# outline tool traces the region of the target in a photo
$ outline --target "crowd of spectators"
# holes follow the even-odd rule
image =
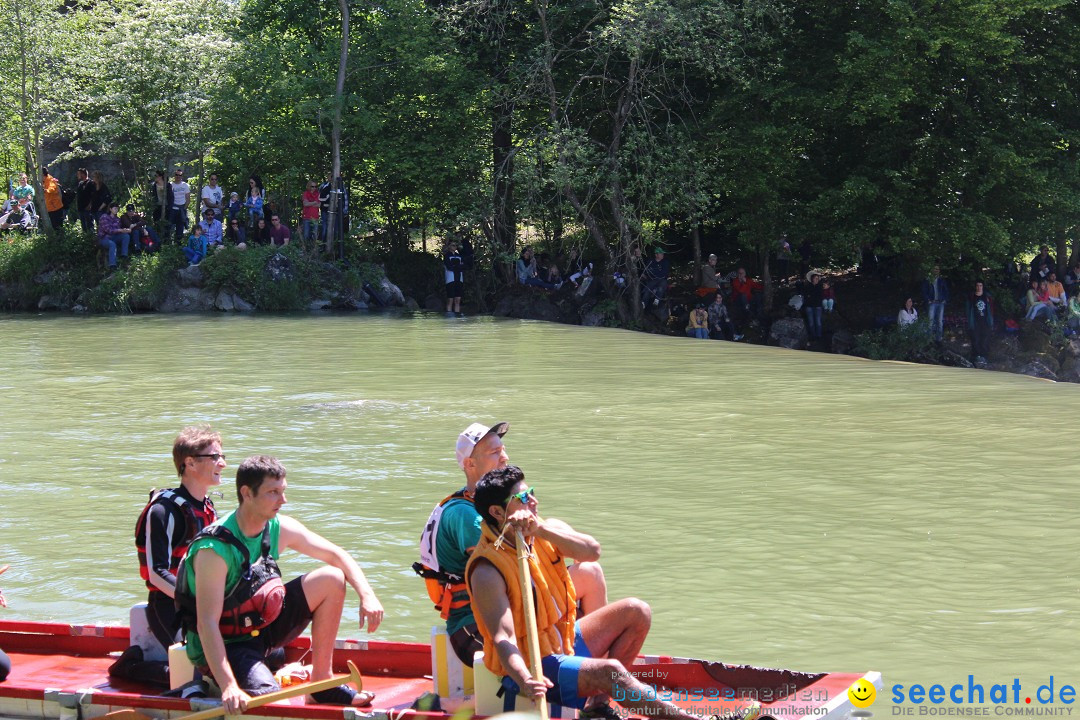
[[[134,252],[152,252],[161,248],[161,238],[171,235],[193,262],[197,262],[213,251],[229,244],[243,250],[250,244],[288,245],[293,239],[293,229],[272,202],[268,202],[261,178],[251,174],[243,198],[238,191],[226,192],[213,172],[200,191],[188,184],[181,169],[174,170],[170,181],[163,170],[158,170],[146,189],[147,218],[129,204],[125,213],[119,214],[119,206],[100,171],[77,170],[75,188],[65,188],[45,168],[41,185],[51,226],[60,233],[68,221],[77,222],[83,231],[94,235],[109,267],[116,267],[118,260]],[[300,237],[308,248],[325,242],[332,195],[337,194],[341,220],[337,224],[339,237],[346,231],[349,213],[349,192],[341,176],[334,183],[329,176],[321,185],[309,180],[300,199]],[[34,202],[34,188],[23,173],[15,184],[0,214],[0,230],[19,229],[29,231],[38,227],[38,217]],[[195,222],[188,230],[194,208]]]

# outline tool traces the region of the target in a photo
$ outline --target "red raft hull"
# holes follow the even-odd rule
[[[0,687],[0,718],[31,718],[45,720],[87,720],[115,710],[132,708],[154,718],[177,718],[210,705],[212,701],[160,697],[153,689],[108,677],[107,668],[130,643],[127,627],[0,621],[0,646],[12,660],[12,674]],[[754,697],[764,705],[764,716],[780,720],[845,720],[853,709],[846,696],[847,687],[862,677],[880,688],[880,673],[809,673],[741,666],[666,656],[642,656],[630,670],[659,694],[695,714],[704,716],[736,711]],[[412,710],[415,699],[433,690],[431,676],[431,648],[428,644],[353,640],[339,640],[334,655],[334,670],[345,674],[347,660],[356,664],[364,678],[364,689],[376,693],[375,706],[354,712],[340,707],[301,704],[299,698],[250,710],[246,715],[287,719],[335,720],[372,717],[389,720],[449,720],[447,713]],[[289,661],[303,659],[310,647],[309,639],[301,636],[285,650]]]

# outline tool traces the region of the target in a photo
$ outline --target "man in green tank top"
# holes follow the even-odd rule
[[[237,470],[238,509],[210,527],[190,545],[177,587],[182,610],[194,599],[195,628],[187,634],[187,652],[194,665],[207,669],[221,688],[223,704],[228,715],[243,713],[251,697],[280,689],[265,661],[267,654],[296,638],[310,623],[312,627],[312,681],[330,677],[333,647],[345,600],[345,583],[352,585],[360,599],[360,628],[367,622],[369,633],[377,629],[385,613],[358,564],[341,548],[303,526],[299,521],[278,513],[286,501],[286,469],[273,457],[256,455],[245,460]],[[323,562],[327,565],[282,585],[276,562],[282,549],[291,549]],[[312,702],[357,706],[370,705],[373,695],[342,686],[311,695]]]

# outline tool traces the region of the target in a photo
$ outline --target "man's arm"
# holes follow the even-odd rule
[[[491,629],[493,642],[502,665],[526,696],[541,697],[552,684],[546,677],[533,678],[516,642],[515,630],[512,612],[509,603],[504,578],[496,568],[486,561],[478,561],[472,572],[470,586],[473,608],[483,620],[484,626]]]
[[[174,539],[169,531],[171,514],[167,507],[160,502],[152,506],[147,515],[145,529],[145,548],[149,582],[171,598],[175,597],[176,576],[171,572],[170,565]],[[174,532],[177,526],[173,523]]]
[[[535,535],[546,540],[556,547],[564,556],[579,562],[598,561],[601,554],[601,547],[598,541],[591,536],[577,531],[563,521],[555,519],[542,519]]]
[[[297,520],[286,516],[279,516],[280,526],[279,545],[281,549],[289,548],[337,568],[343,572],[346,580],[356,591],[360,599],[360,628],[367,620],[369,632],[374,632],[382,622],[384,610],[358,564],[343,549],[310,530]]]
[[[225,644],[218,625],[223,609],[227,570],[225,560],[212,550],[206,549],[194,555],[194,568],[196,579],[197,631],[207,663],[216,682],[222,689],[222,701],[228,715],[240,714],[246,707],[251,697],[240,688],[228,662],[225,649]]]

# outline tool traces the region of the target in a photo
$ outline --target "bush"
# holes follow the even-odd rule
[[[905,326],[894,326],[865,332],[856,337],[852,354],[875,360],[896,360],[926,363],[936,363],[941,361],[942,354],[938,346],[932,338],[927,320],[920,320],[913,324]]]
[[[200,265],[204,274],[205,286],[213,290],[230,289],[257,308],[265,310],[303,310],[323,288],[319,263],[304,253],[300,246],[291,244],[283,247],[265,246],[250,247],[246,250],[227,247],[208,256]]]

